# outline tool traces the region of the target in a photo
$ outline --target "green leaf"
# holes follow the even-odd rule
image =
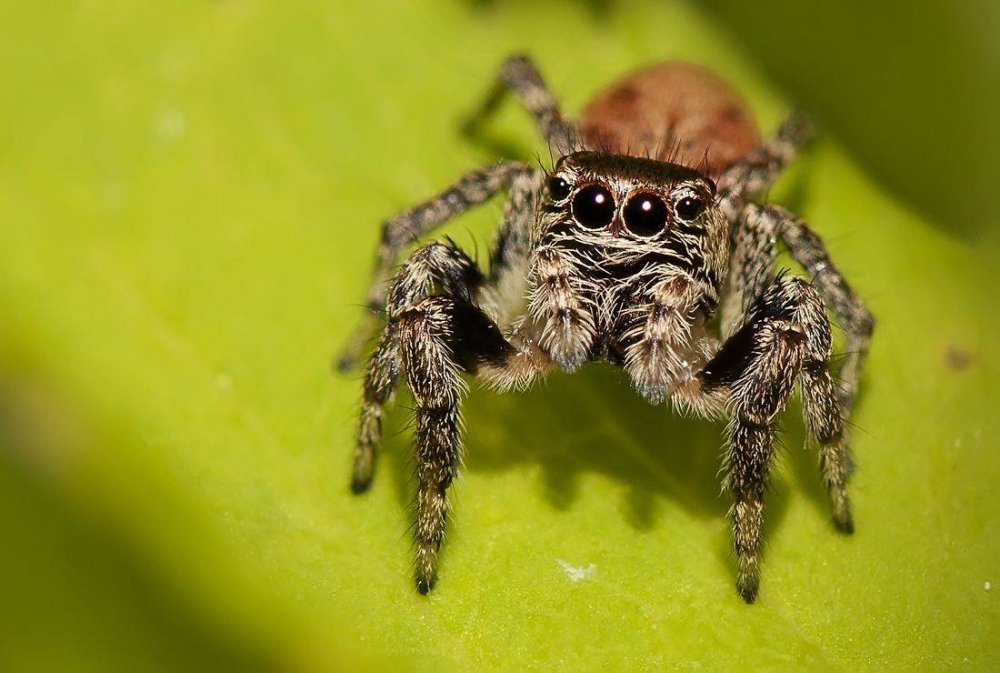
[[[177,3],[140,7],[128,2],[0,9],[9,79],[0,108],[0,306],[6,325],[0,336],[0,523],[8,544],[0,562],[0,667],[5,670],[272,669],[327,670],[361,664],[419,669],[647,670],[656,668],[859,670],[995,669],[997,626],[997,450],[995,267],[984,254],[938,231],[880,191],[834,137],[822,137],[772,195],[811,221],[879,321],[853,431],[859,470],[853,482],[857,534],[836,535],[796,410],[790,410],[768,510],[768,545],[759,602],[748,607],[738,598],[718,475],[721,426],[677,418],[636,398],[618,372],[594,366],[515,396],[474,389],[466,405],[466,455],[436,591],[419,597],[411,584],[409,415],[404,398],[391,414],[372,492],[356,498],[347,489],[359,380],[329,374],[329,361],[358,317],[380,220],[497,156],[457,134],[458,119],[484,94],[502,57],[515,50],[532,52],[571,112],[604,82],[650,59],[684,58],[710,64],[739,87],[770,130],[787,108],[744,55],[689,4],[645,3],[639,11],[560,3],[439,4],[433,9],[375,0],[358,5]],[[490,127],[491,137],[523,159],[545,154],[524,115],[510,105]],[[443,230],[482,255],[502,206],[497,202]]]

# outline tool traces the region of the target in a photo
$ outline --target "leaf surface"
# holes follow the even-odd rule
[[[996,669],[997,599],[997,453],[995,268],[983,252],[950,238],[884,195],[833,137],[821,137],[771,195],[811,221],[879,321],[853,431],[859,470],[852,484],[857,534],[836,535],[796,408],[789,411],[768,511],[768,542],[759,601],[749,608],[738,598],[718,470],[722,428],[644,405],[616,371],[593,366],[574,376],[556,374],[528,394],[499,396],[474,388],[465,408],[466,452],[436,591],[419,597],[411,583],[409,413],[405,397],[390,413],[373,491],[356,498],[347,489],[359,380],[329,374],[330,359],[358,318],[380,219],[433,193],[465,170],[506,154],[549,161],[525,116],[510,104],[489,127],[490,146],[461,138],[457,123],[487,89],[502,58],[514,50],[531,52],[572,113],[604,82],[646,61],[680,57],[709,64],[737,85],[770,131],[788,108],[738,49],[689,4],[648,3],[637,13],[559,3],[438,3],[433,9],[375,0],[358,5],[244,2],[163,4],[98,3],[0,11],[13,36],[2,48],[13,65],[0,118],[7,132],[0,136],[0,306],[6,325],[2,339],[4,528],[17,547],[0,565],[11,603],[0,638],[0,655],[24,670],[134,668],[135,656],[164,668],[328,670],[350,662],[426,670],[646,670],[662,668],[809,670]],[[443,229],[483,259],[502,206],[498,201]]]

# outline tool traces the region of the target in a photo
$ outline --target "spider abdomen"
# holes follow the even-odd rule
[[[667,61],[638,69],[614,82],[597,94],[584,109],[579,121],[579,129],[586,146],[617,154],[646,157],[704,169],[709,175],[717,176],[757,146],[761,140],[757,125],[746,102],[732,87],[716,74],[703,66],[681,61]]]

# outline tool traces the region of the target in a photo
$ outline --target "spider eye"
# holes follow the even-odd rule
[[[623,213],[624,224],[629,231],[640,236],[651,236],[665,229],[668,217],[668,209],[663,200],[654,194],[642,192],[635,195],[626,203]]]
[[[551,197],[554,201],[561,201],[565,199],[569,196],[571,189],[570,184],[559,176],[554,176],[548,179],[548,190]]]
[[[695,219],[705,210],[705,203],[700,199],[688,196],[677,201],[674,207],[675,212],[679,218],[686,221],[690,221]]]
[[[600,184],[595,184],[582,188],[572,200],[572,212],[575,220],[585,227],[595,229],[601,228],[610,224],[614,217],[615,211],[615,205],[614,198],[609,189]]]

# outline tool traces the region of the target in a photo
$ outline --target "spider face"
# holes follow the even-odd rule
[[[714,205],[716,187],[713,181],[691,168],[666,162],[594,152],[576,152],[560,159],[547,182],[548,210],[562,214],[561,223],[579,229],[632,239],[665,238],[676,227],[697,227],[701,216]]]

